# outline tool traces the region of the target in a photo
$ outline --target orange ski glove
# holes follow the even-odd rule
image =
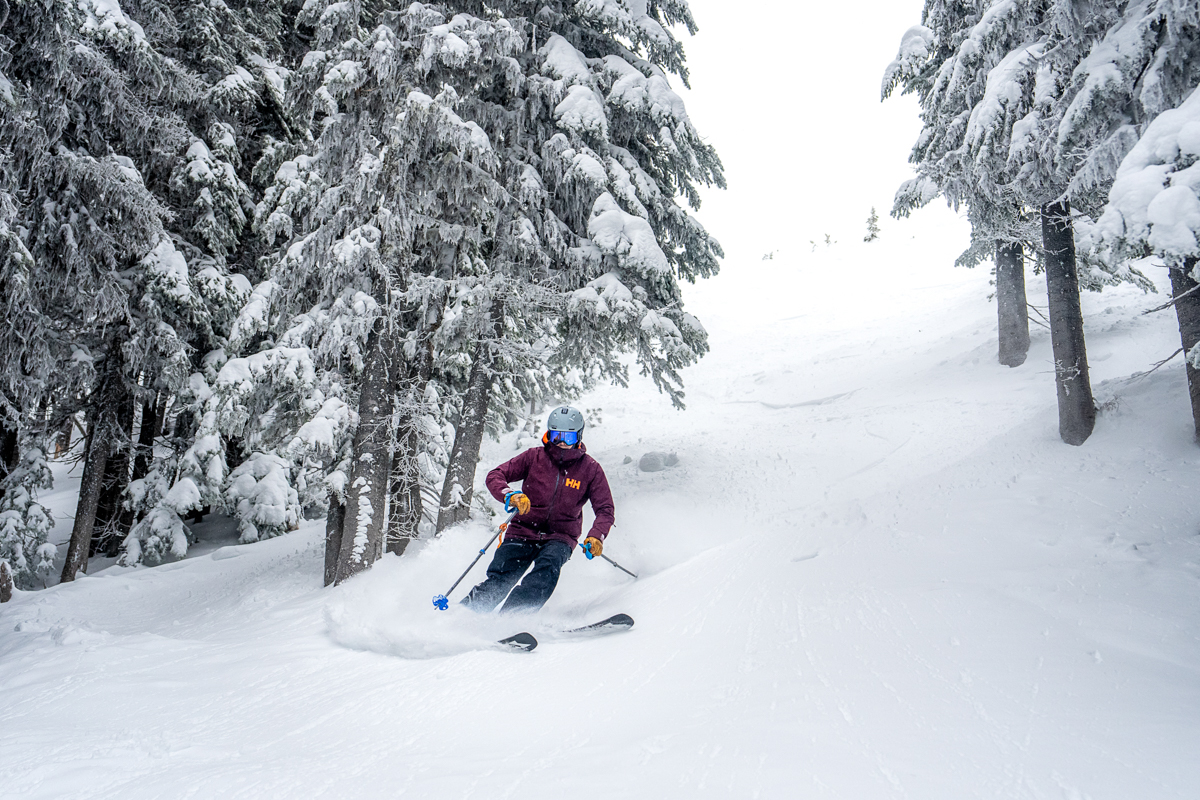
[[[509,511],[517,510],[520,515],[524,515],[530,512],[531,506],[531,502],[527,495],[521,492],[513,492],[506,496],[505,501],[505,509]]]
[[[597,557],[601,555],[603,550],[603,545],[601,540],[595,537],[588,536],[584,541],[584,548],[589,551],[593,557]]]

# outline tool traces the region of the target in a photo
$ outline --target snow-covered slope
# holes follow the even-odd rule
[[[1014,371],[997,365],[987,271],[953,270],[962,222],[933,209],[869,245],[842,245],[729,264],[721,277],[689,290],[688,303],[711,330],[712,353],[687,373],[689,410],[679,413],[645,385],[597,390],[578,404],[601,412],[586,438],[613,484],[619,517],[605,553],[641,575],[636,582],[604,563],[572,559],[550,604],[534,619],[479,617],[456,608],[439,615],[429,601],[458,575],[492,533],[483,523],[465,526],[334,590],[320,589],[320,526],[259,544],[200,549],[185,561],[154,568],[99,570],[71,585],[21,595],[0,609],[0,786],[6,798],[326,797],[499,798],[1186,798],[1200,786],[1200,541],[1194,488],[1200,478],[1182,368],[1177,362],[1141,379],[1128,378],[1179,347],[1171,315],[1139,316],[1154,301],[1126,288],[1085,298],[1089,352],[1102,411],[1094,436],[1080,449],[1059,443],[1047,333],[1036,328],[1029,362]],[[586,640],[562,640],[553,631],[620,611],[638,619],[631,632]],[[529,655],[489,650],[487,642],[525,627],[543,642]],[[681,463],[658,473],[638,472],[637,458],[651,449],[677,453]],[[488,447],[485,468],[515,452],[512,439]],[[1045,293],[1039,277],[1029,275],[1031,300]]]

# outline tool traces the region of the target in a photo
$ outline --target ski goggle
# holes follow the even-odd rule
[[[547,434],[549,442],[553,444],[563,443],[572,446],[576,445],[579,440],[579,432],[575,431],[565,431],[549,430]]]

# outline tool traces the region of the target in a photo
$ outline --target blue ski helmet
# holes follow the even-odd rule
[[[572,432],[581,433],[585,426],[584,418],[581,412],[572,407],[564,406],[556,408],[550,413],[547,423],[547,431],[553,431]]]

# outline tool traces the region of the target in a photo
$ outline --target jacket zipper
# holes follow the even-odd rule
[[[556,477],[556,482],[552,494],[550,502],[548,505],[546,515],[546,523],[548,527],[551,517],[551,513],[554,507],[556,501],[557,495],[562,478],[566,475],[566,471],[560,470],[559,471]]]

